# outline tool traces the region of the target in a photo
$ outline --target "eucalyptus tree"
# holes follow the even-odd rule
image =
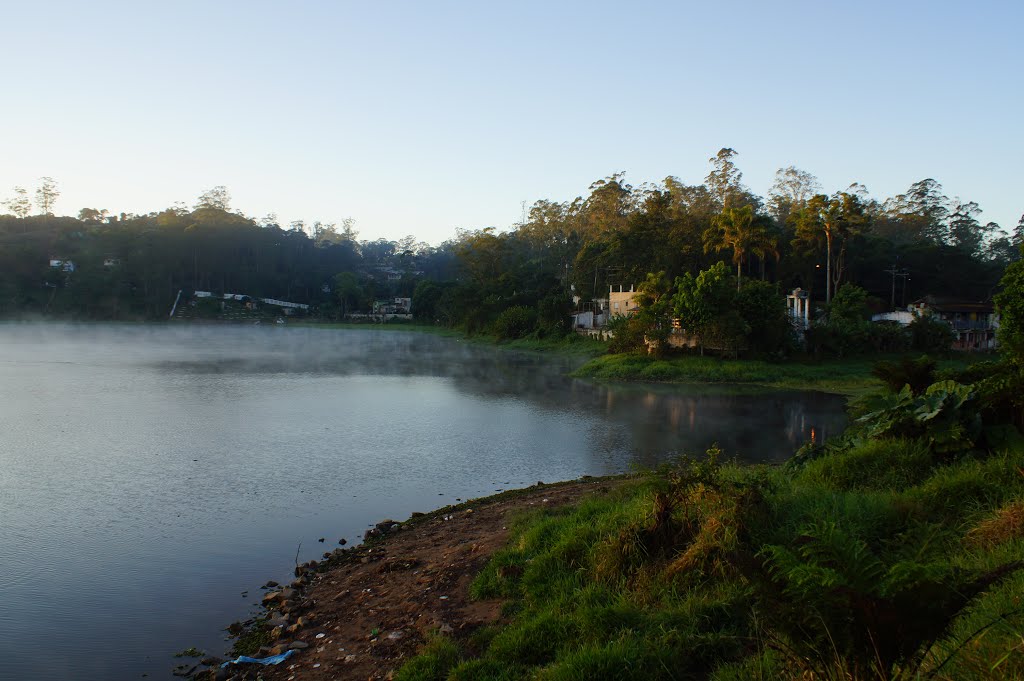
[[[708,219],[720,210],[714,195],[706,184],[688,185],[672,175],[664,179],[663,184],[671,199],[673,211],[677,213],[685,213],[690,215],[707,217]]]
[[[997,224],[991,222],[983,225],[976,218],[983,212],[975,201],[965,202],[958,200],[950,216],[948,233],[951,244],[976,257],[980,257],[987,240],[1000,230]]]
[[[56,181],[49,177],[42,177],[35,194],[37,207],[41,216],[52,216],[55,204],[60,195]]]
[[[103,221],[109,213],[109,211],[105,209],[83,208],[79,211],[78,218],[81,222],[94,223],[98,223]]]
[[[222,185],[218,185],[200,194],[196,202],[195,209],[216,209],[228,212],[230,204],[230,194],[227,188]]]
[[[881,235],[897,243],[910,243],[923,240],[938,245],[947,243],[949,235],[948,226],[950,199],[943,194],[942,184],[931,178],[926,178],[911,185],[907,192],[888,199],[882,208],[889,219],[888,224]]]
[[[787,167],[778,169],[775,174],[775,180],[768,194],[768,208],[771,214],[780,224],[784,225],[792,213],[801,209],[811,197],[819,193],[821,189],[819,180],[812,174],[791,165]]]
[[[738,153],[733,148],[721,148],[717,154],[709,159],[712,169],[705,179],[705,184],[722,209],[728,208],[740,202],[740,199],[745,191],[742,184],[742,173],[737,167],[733,159]]]
[[[23,219],[30,215],[32,206],[31,201],[28,197],[28,192],[24,187],[18,186],[13,187],[13,196],[1,203],[16,217]]]
[[[604,179],[594,182],[590,187],[590,194],[581,207],[582,215],[582,224],[585,240],[592,240],[623,228],[633,203],[632,186],[624,182],[624,173],[618,172]]]
[[[1014,246],[1019,248],[1020,246],[1024,245],[1024,214],[1022,214],[1017,224],[1011,237],[1011,242]]]

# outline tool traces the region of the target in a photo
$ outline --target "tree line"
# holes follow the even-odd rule
[[[1024,237],[1024,215],[1010,233],[993,222],[982,223],[977,202],[948,198],[939,182],[929,178],[913,183],[904,193],[884,199],[873,198],[862,183],[826,193],[813,175],[796,167],[779,168],[767,197],[758,196],[744,185],[735,150],[726,147],[709,159],[710,169],[702,184],[688,184],[671,175],[658,184],[629,185],[621,172],[592,183],[588,195],[568,201],[537,200],[523,221],[505,234],[489,228],[463,235],[457,246],[461,279],[446,285],[426,284],[420,313],[472,332],[490,330],[502,335],[508,328],[501,316],[514,307],[518,321],[511,331],[544,334],[564,330],[571,295],[579,302],[607,298],[609,286],[646,286],[648,296],[659,297],[676,278],[708,271],[724,259],[734,269],[731,284],[740,293],[746,281],[767,282],[780,302],[783,292],[800,286],[825,307],[845,283],[855,283],[870,294],[865,304],[878,310],[901,306],[927,294],[989,301],[1007,264],[1016,260]]]
[[[311,304],[319,317],[335,319],[347,313],[368,310],[375,299],[399,295],[413,298],[414,314],[422,321],[505,336],[565,334],[573,307],[606,297],[609,286],[640,286],[652,273],[669,282],[711,270],[719,260],[729,263],[731,283],[740,292],[746,282],[765,282],[776,295],[799,286],[823,304],[830,303],[845,283],[855,283],[870,293],[869,304],[882,309],[930,294],[990,300],[1006,265],[1016,260],[1024,237],[1024,217],[1011,231],[983,221],[977,202],[947,197],[941,184],[929,177],[914,183],[903,193],[879,200],[862,183],[825,192],[812,173],[793,167],[780,168],[765,198],[745,186],[736,151],[725,147],[710,159],[704,182],[689,184],[674,176],[633,187],[620,172],[594,182],[586,195],[563,201],[544,199],[534,202],[522,221],[504,232],[494,228],[461,231],[438,247],[414,239],[360,241],[351,221],[279,224],[273,215],[257,219],[232,210],[224,186],[203,193],[192,206],[180,204],[147,215],[113,214],[98,208],[82,208],[76,217],[55,217],[54,206],[60,194],[56,181],[43,177],[32,204],[28,190],[16,187],[0,220],[0,315],[44,314],[99,319],[164,317],[178,290],[234,292]],[[75,272],[57,272],[48,263],[51,256],[75,261]]]
[[[444,280],[455,278],[455,257],[451,243],[433,247],[409,236],[399,240],[359,240],[351,219],[336,223],[297,221],[282,227],[274,215],[256,219],[231,210],[228,190],[218,186],[200,195],[192,207],[180,204],[147,215],[117,214],[98,208],[82,208],[76,217],[54,215],[53,206],[60,194],[55,182],[44,177],[47,202],[37,201],[34,210],[27,191],[19,187],[4,205],[9,213],[0,217],[0,315],[8,318],[40,315],[81,319],[165,319],[180,289],[188,293],[197,290],[274,298],[313,305],[324,318],[335,318],[344,301],[338,298],[337,282],[351,278],[356,283],[342,292],[354,309],[368,309],[376,298],[411,294],[417,278]],[[51,259],[74,263],[74,271],[50,266]]]

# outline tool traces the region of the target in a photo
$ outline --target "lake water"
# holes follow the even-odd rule
[[[699,387],[602,386],[565,377],[579,360],[515,353],[436,336],[388,330],[337,330],[280,327],[126,326],[37,324],[0,326],[0,679],[168,679],[174,652],[192,646],[220,655],[228,648],[223,627],[252,613],[267,579],[289,580],[298,547],[300,561],[319,557],[342,537],[355,542],[373,522],[529,484],[627,471],[634,464],[652,466],[679,453],[698,453],[717,441],[728,455],[751,461],[780,461],[811,437],[823,439],[842,430],[843,399],[822,394]]]

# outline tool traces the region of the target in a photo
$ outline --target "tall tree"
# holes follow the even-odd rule
[[[857,196],[844,192],[838,192],[831,197],[821,194],[813,196],[804,208],[795,214],[796,237],[795,244],[799,247],[815,249],[824,245],[826,252],[826,301],[831,302],[833,292],[842,280],[845,251],[848,240],[866,227],[867,220],[863,205]]]
[[[1011,238],[1011,242],[1015,247],[1019,247],[1024,244],[1024,214],[1022,214],[1015,228]]]
[[[687,185],[674,176],[668,176],[663,181],[666,191],[670,194],[673,210],[678,214],[688,214],[698,218],[709,217],[718,212],[720,207],[716,205],[716,199],[706,185]]]
[[[13,188],[13,197],[4,201],[3,205],[9,209],[16,217],[23,219],[27,217],[31,212],[31,203],[26,188],[19,186]]]
[[[976,202],[964,202],[958,200],[949,219],[949,237],[951,244],[976,257],[980,257],[985,243],[989,235],[994,233],[994,222],[982,226],[976,218],[983,212]]]
[[[607,178],[594,182],[590,187],[591,192],[581,209],[586,239],[591,240],[623,228],[632,204],[632,186],[624,182],[624,173],[618,172]]]
[[[49,216],[53,215],[54,206],[60,194],[56,181],[49,177],[41,177],[40,184],[36,191],[36,203],[41,215],[45,216]]]
[[[937,244],[947,243],[948,237],[949,199],[943,193],[942,185],[932,178],[927,178],[913,184],[905,194],[897,195],[886,202],[885,209],[895,229],[885,235],[894,240],[906,243],[922,240]]]
[[[737,290],[741,284],[743,263],[748,254],[754,253],[763,259],[769,253],[777,252],[777,244],[768,227],[767,221],[755,213],[753,206],[745,205],[738,208],[726,208],[712,220],[711,226],[704,232],[703,239],[705,252],[731,250],[733,254],[732,259],[737,268]]]
[[[78,219],[84,222],[100,222],[108,215],[109,211],[105,209],[83,208],[79,212]]]
[[[222,185],[218,185],[200,194],[195,205],[195,210],[206,209],[215,209],[227,212],[230,208],[230,194],[227,188]]]
[[[733,159],[739,153],[731,148],[721,148],[717,154],[709,159],[712,169],[705,179],[705,184],[723,209],[739,204],[745,191],[742,184],[742,173],[737,167]]]
[[[675,280],[676,292],[672,300],[675,314],[685,332],[695,337],[702,355],[705,347],[710,341],[724,347],[733,347],[738,336],[742,335],[743,325],[735,306],[737,292],[732,288],[725,262],[720,261],[706,270],[700,271],[695,278],[689,271]]]
[[[792,165],[776,170],[774,183],[768,194],[768,206],[771,213],[780,224],[785,224],[790,214],[802,208],[811,197],[820,192],[821,188],[818,179],[811,173],[798,169]]]
[[[335,294],[341,305],[341,318],[344,319],[350,306],[358,303],[359,298],[362,294],[362,290],[355,274],[351,272],[340,272],[334,276],[334,280]]]

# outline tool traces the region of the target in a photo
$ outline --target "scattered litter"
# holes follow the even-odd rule
[[[287,659],[297,651],[289,650],[284,653],[264,658],[256,658],[245,656],[240,656],[236,659],[225,662],[220,666],[227,667],[232,664],[253,663],[263,665],[276,665]]]
[[[317,663],[313,665],[313,668],[319,668],[321,665],[321,663]]]
[[[327,635],[324,633],[319,633],[314,637],[317,639],[321,639],[325,637]]]
[[[439,598],[442,600],[446,600],[450,597],[446,596],[440,596]]]

